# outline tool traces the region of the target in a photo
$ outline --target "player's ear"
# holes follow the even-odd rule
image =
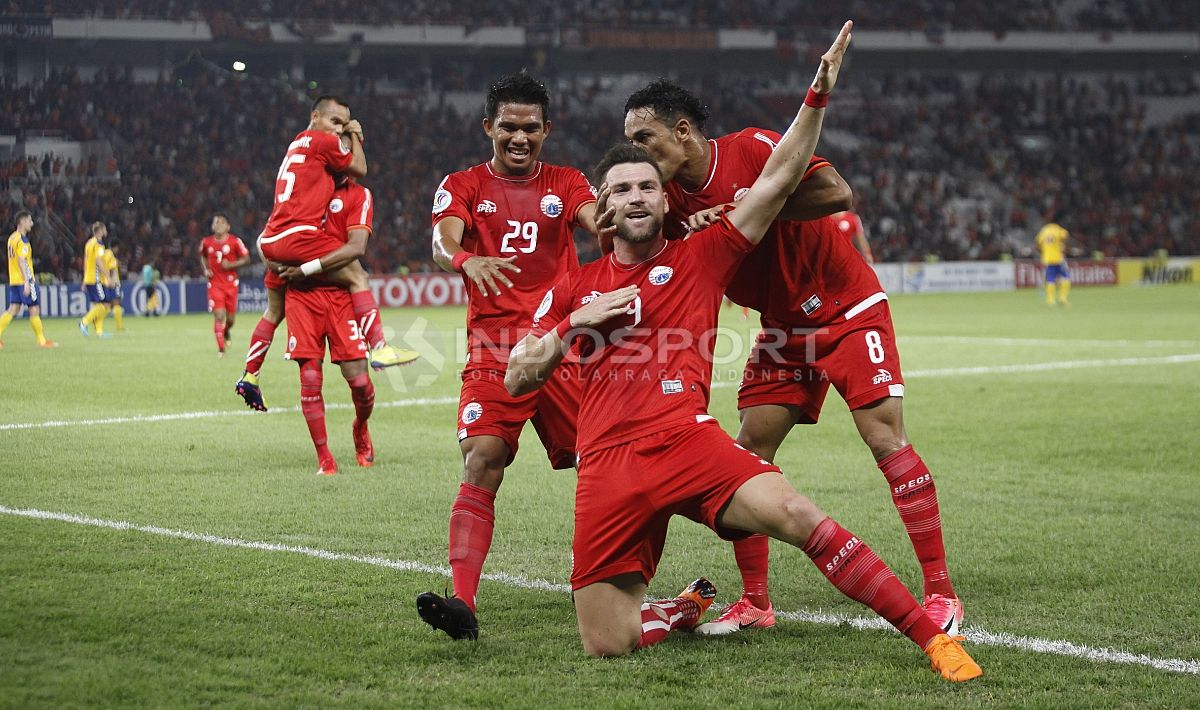
[[[484,132],[489,138],[489,139],[493,138],[492,124],[490,118],[485,116],[482,120],[482,127]]]
[[[310,114],[310,123],[316,123],[320,117],[320,112],[314,109]]]
[[[543,137],[547,136],[550,134],[552,126],[552,121],[546,120],[543,124]]]
[[[689,121],[685,118],[680,118],[676,123],[672,132],[679,143],[685,142],[692,133],[692,128]]]

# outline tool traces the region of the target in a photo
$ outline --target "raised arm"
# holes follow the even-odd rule
[[[352,120],[346,126],[345,132],[350,136],[350,149],[353,157],[350,164],[343,172],[354,178],[363,178],[367,173],[367,164],[364,151],[362,146],[363,136],[361,124],[356,120]]]
[[[793,122],[764,166],[763,171],[739,204],[729,215],[730,222],[752,243],[760,242],[769,225],[778,215],[787,198],[795,192],[810,162],[818,141],[828,94],[833,88],[851,37],[853,22],[847,21],[829,50],[822,56],[820,65],[804,103]]]

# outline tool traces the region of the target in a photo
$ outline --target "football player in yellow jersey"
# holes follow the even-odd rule
[[[108,311],[108,304],[111,298],[105,285],[107,271],[104,266],[105,240],[107,236],[107,228],[102,222],[95,222],[90,226],[91,237],[86,243],[83,264],[83,284],[91,308],[79,323],[80,332],[85,336],[89,336],[89,326],[94,327],[99,337],[112,337],[103,331],[103,321]]]
[[[122,284],[120,277],[118,260],[115,254],[115,245],[108,243],[104,252],[103,262],[107,275],[106,282],[108,294],[110,298],[109,308],[114,318],[118,332],[124,332],[122,299],[123,301]]]
[[[1055,306],[1057,290],[1057,303],[1064,306],[1069,305],[1070,278],[1066,258],[1067,245],[1069,237],[1068,231],[1058,224],[1056,218],[1044,225],[1037,234],[1035,240],[1041,255],[1042,262],[1045,267],[1045,285],[1047,306]]]
[[[35,278],[28,236],[35,222],[29,212],[21,211],[16,216],[16,228],[7,239],[8,270],[9,278],[8,307],[0,316],[0,336],[24,306],[28,308],[30,324],[33,330],[39,347],[50,348],[57,347],[57,342],[46,339],[40,315],[40,293]],[[0,340],[0,350],[4,343]]]

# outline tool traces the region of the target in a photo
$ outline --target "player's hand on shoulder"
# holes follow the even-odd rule
[[[624,313],[628,313],[628,307],[638,297],[639,289],[636,285],[631,285],[601,294],[571,313],[570,320],[572,328],[585,328],[598,325]]]
[[[722,214],[726,211],[734,207],[737,203],[728,203],[696,212],[688,217],[687,222],[690,231],[698,231],[707,227],[719,221]]]
[[[812,88],[817,92],[823,94],[831,92],[835,84],[847,49],[851,40],[852,35],[853,21],[847,21],[841,29],[838,36],[828,50],[822,55],[820,66],[813,81]]]
[[[513,287],[512,281],[504,274],[505,270],[520,274],[521,270],[514,262],[517,256],[504,258],[485,256],[473,256],[462,262],[462,272],[467,275],[484,296],[500,295],[502,290],[500,284],[509,288]]]

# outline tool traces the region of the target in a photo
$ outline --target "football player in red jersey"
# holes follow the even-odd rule
[[[462,273],[468,294],[468,353],[460,396],[458,438],[464,461],[462,483],[452,507],[449,525],[449,558],[453,574],[454,596],[448,599],[429,592],[417,598],[420,617],[455,638],[477,637],[476,598],[482,566],[491,544],[494,521],[494,501],[507,465],[515,458],[523,425],[531,420],[556,470],[575,466],[575,433],[579,386],[576,369],[564,366],[542,391],[514,399],[504,388],[503,377],[510,349],[528,331],[528,316],[560,274],[580,268],[572,236],[577,225],[595,233],[594,193],[580,170],[539,162],[540,149],[551,129],[548,92],[541,83],[523,73],[500,78],[490,86],[484,105],[483,131],[492,142],[493,155],[489,161],[446,176],[436,190],[433,207],[433,255],[441,268]]]
[[[534,312],[533,329],[512,351],[504,381],[517,397],[543,386],[563,359],[566,343],[579,336],[583,387],[578,438],[579,460],[571,582],[583,648],[591,656],[617,656],[661,641],[672,629],[694,627],[716,591],[701,579],[667,602],[642,603],[663,548],[670,516],[680,513],[731,539],[752,532],[770,535],[804,550],[829,581],[849,597],[869,606],[922,648],[938,672],[951,681],[969,680],[983,673],[957,641],[944,634],[892,572],[860,538],[849,533],[792,488],[777,467],[735,443],[707,413],[714,337],[722,295],[744,257],[762,240],[788,196],[799,186],[816,144],[826,104],[851,35],[848,22],[823,60],[802,109],[742,199],[741,206],[685,240],[666,240],[662,230],[667,201],[660,171],[651,155],[629,143],[613,147],[597,167],[595,177],[602,185],[599,203],[617,228],[614,253],[562,277]]]
[[[273,211],[257,243],[263,259],[280,267],[293,265],[305,276],[321,274],[330,281],[349,288],[354,309],[371,349],[370,364],[377,369],[412,362],[420,356],[414,351],[396,348],[387,344],[375,299],[370,289],[368,274],[355,257],[347,260],[351,248],[343,237],[329,232],[322,224],[334,192],[334,174],[344,174],[355,179],[364,176],[367,168],[362,146],[362,128],[358,121],[351,120],[349,106],[338,97],[322,96],[313,101],[309,127],[297,135],[290,145],[277,174]],[[246,369],[234,389],[252,409],[267,411],[257,377],[273,338],[274,331],[283,316],[283,291],[268,284],[268,307],[254,330],[246,360]]]
[[[207,290],[209,311],[214,315],[213,329],[218,348],[218,355],[223,356],[234,324],[237,308],[239,282],[237,270],[249,262],[249,252],[243,241],[237,236],[230,233],[230,224],[226,216],[219,213],[213,216],[211,227],[213,233],[203,239],[199,251],[202,267],[208,282]]]
[[[955,635],[964,610],[949,580],[936,490],[929,471],[907,439],[902,416],[904,385],[887,298],[873,270],[839,230],[837,220],[786,207],[758,247],[747,257],[730,283],[726,294],[734,301],[762,313],[762,330],[748,360],[739,392],[740,444],[770,461],[795,423],[816,423],[831,383],[847,403],[859,432],[883,474],[923,570],[925,609],[949,635]],[[664,228],[669,238],[708,223],[755,180],[774,151],[779,134],[755,127],[715,139],[706,139],[701,131],[708,112],[700,101],[684,89],[662,79],[633,94],[626,103],[625,135],[652,155],[667,179],[668,215]],[[734,543],[735,555],[743,578],[744,596],[718,619],[697,629],[700,633],[719,634],[775,624],[767,588],[767,538],[758,536]],[[815,175],[833,173],[828,164],[816,158],[808,169]],[[803,189],[788,200],[790,206],[802,196]]]
[[[839,231],[850,241],[863,257],[868,264],[873,264],[874,260],[871,248],[867,239],[862,221],[858,214],[850,209],[832,215]]]

